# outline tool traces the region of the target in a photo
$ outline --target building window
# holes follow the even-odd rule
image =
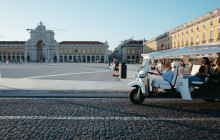
[[[83,48],[83,54],[85,54],[85,48]]]
[[[210,33],[210,39],[214,40],[213,39],[213,30],[211,30]]]
[[[191,36],[191,44],[193,44],[193,36]]]
[[[94,48],[92,48],[92,54],[94,54]]]
[[[220,17],[219,19],[219,24],[220,22]]]
[[[184,40],[182,38],[182,46],[184,46]]]
[[[127,49],[127,54],[130,55],[130,48]]]
[[[188,34],[188,30],[186,30],[186,34]]]
[[[188,45],[188,37],[186,37],[186,45]]]
[[[133,47],[132,52],[132,54],[135,54],[135,51]]]
[[[206,28],[206,24],[204,22],[203,27],[204,30]]]
[[[183,36],[183,31],[182,34]]]
[[[104,54],[104,48],[101,48],[101,54]]]
[[[203,32],[203,41],[206,41],[206,32]]]
[[[199,26],[197,26],[197,32],[199,30]]]
[[[191,32],[193,33],[193,28],[191,28]]]
[[[196,43],[199,43],[199,34],[197,34],[196,39]]]
[[[220,40],[220,27],[218,30],[218,40]]]
[[[210,26],[213,26],[213,21],[210,21]]]

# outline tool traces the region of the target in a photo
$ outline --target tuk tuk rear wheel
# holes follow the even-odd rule
[[[137,97],[136,97],[138,93],[138,88],[135,89],[131,90],[130,95],[129,93],[129,97],[130,101],[134,104],[139,104],[144,103],[142,102],[146,99],[145,98],[142,92],[141,91],[140,89],[140,96],[138,100]]]

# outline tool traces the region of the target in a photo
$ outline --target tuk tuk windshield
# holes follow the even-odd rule
[[[147,64],[147,59],[144,59],[142,63],[142,65],[138,71],[138,72],[144,69]]]

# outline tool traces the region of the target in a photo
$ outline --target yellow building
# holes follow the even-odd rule
[[[148,41],[144,43],[144,53],[146,53],[163,50],[174,48],[190,46],[205,45],[209,45],[220,44],[220,8],[217,9],[199,17],[195,19],[177,27],[171,30]]]
[[[41,21],[35,29],[27,29],[27,31],[30,31],[30,38],[26,41],[0,41],[0,61],[7,61],[5,60],[14,61],[20,61],[37,62],[42,61],[49,62],[53,61],[58,62],[77,62],[90,63],[99,62],[103,63],[108,61],[108,42],[90,41],[67,41],[57,42],[54,37],[55,33],[51,30],[47,30],[45,25]]]

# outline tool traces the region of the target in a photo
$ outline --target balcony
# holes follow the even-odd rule
[[[210,38],[209,42],[213,42],[215,40],[211,39]]]

